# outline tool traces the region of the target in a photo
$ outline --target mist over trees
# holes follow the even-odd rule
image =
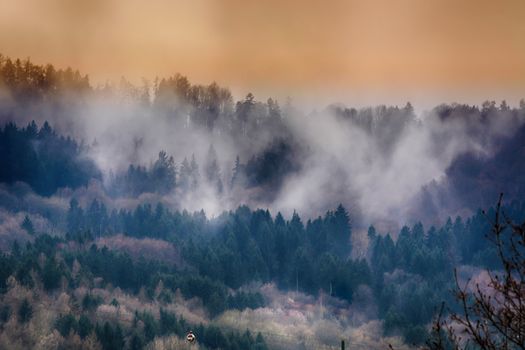
[[[9,123],[0,128],[0,162],[2,166],[0,172],[0,181],[10,184],[16,181],[22,181],[27,183],[38,193],[42,195],[51,195],[59,188],[67,187],[74,188],[87,185],[90,179],[102,179],[102,174],[91,159],[84,156],[83,146],[70,138],[58,135],[46,121],[40,129],[34,121],[23,128],[18,128],[15,124]]]
[[[70,69],[61,70],[49,65],[37,65],[28,60],[14,60],[1,56],[0,61],[0,120],[11,123],[31,134],[35,128],[52,127],[55,134],[66,135],[64,140],[47,146],[68,150],[87,172],[83,179],[57,181],[44,190],[40,184],[37,193],[50,195],[58,188],[85,185],[89,178],[103,179],[109,193],[115,196],[138,196],[143,193],[178,193],[182,208],[219,207],[219,202],[228,203],[229,210],[246,203],[282,210],[299,201],[303,211],[310,210],[309,215],[318,215],[332,207],[331,198],[348,206],[357,204],[367,217],[366,225],[375,220],[414,221],[424,216],[445,219],[449,215],[490,205],[499,192],[489,190],[500,187],[516,199],[523,187],[521,180],[514,175],[520,172],[516,149],[522,149],[525,103],[513,109],[504,100],[499,105],[489,100],[478,107],[460,104],[440,105],[420,117],[409,102],[404,107],[382,106],[357,109],[334,104],[322,111],[304,115],[287,102],[283,108],[272,98],[260,103],[252,93],[236,102],[229,90],[216,84],[194,85],[180,74],[135,86],[124,79],[117,85],[90,86],[88,77]],[[404,179],[400,187],[405,189],[405,202],[399,203],[400,192],[385,197],[386,190]],[[10,144],[2,147],[15,147],[23,152],[27,145]],[[315,187],[308,195],[301,189],[307,186]],[[34,181],[21,177],[23,181],[35,186]],[[16,160],[35,155],[17,155]],[[99,169],[91,169],[90,158]],[[26,143],[35,141],[27,134]],[[71,141],[78,145],[64,145]],[[345,158],[349,152],[355,156]]]
[[[336,103],[319,112],[306,113],[270,98],[261,103],[251,92],[237,102],[229,90],[216,84],[194,85],[180,74],[135,86],[124,79],[117,85],[91,86],[88,77],[70,69],[62,70],[0,56],[0,347],[52,347],[98,349],[150,349],[184,345],[183,335],[193,329],[201,347],[236,349],[296,348],[337,344],[342,336],[377,323],[375,338],[366,334],[367,348],[386,344],[384,338],[418,346],[427,340],[435,314],[443,301],[453,306],[454,268],[460,278],[483,278],[483,269],[501,270],[497,248],[483,237],[492,228],[487,220],[500,209],[489,209],[500,191],[506,192],[502,208],[510,221],[522,222],[525,215],[523,165],[525,146],[525,101],[517,107],[487,102],[478,107],[460,104],[440,105],[423,115],[416,115],[412,104],[354,109]],[[298,316],[303,325],[291,325],[286,347],[244,319],[266,316],[270,325],[278,324],[276,309]],[[324,335],[328,323],[340,332],[333,339]],[[235,327],[227,326],[230,315],[237,315]],[[319,308],[310,310],[308,298]]]

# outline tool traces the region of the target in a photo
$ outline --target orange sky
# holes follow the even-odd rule
[[[299,95],[326,96],[330,99],[347,98],[355,102],[361,99],[373,103],[431,98],[464,100],[505,97],[510,100],[525,96],[525,0],[485,1],[481,0],[220,0],[6,0],[0,3],[0,52],[11,57],[29,57],[37,63],[51,62],[60,67],[71,66],[89,74],[92,81],[117,80],[123,75],[135,81],[181,72],[195,82],[206,83],[215,80],[241,94],[250,90],[264,94],[271,91],[278,95]]]

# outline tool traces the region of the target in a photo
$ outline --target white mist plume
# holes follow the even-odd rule
[[[239,141],[216,128],[212,130],[191,126],[190,107],[172,95],[170,105],[173,110],[173,118],[156,112],[155,108],[124,92],[96,90],[87,96],[63,95],[65,109],[60,113],[43,103],[17,120],[20,125],[32,119],[48,119],[59,131],[89,143],[88,154],[103,171],[106,185],[112,173],[124,172],[129,164],[150,165],[162,149],[172,156],[179,167],[184,158],[195,155],[201,171],[200,185],[191,193],[181,193],[177,190],[163,198],[173,209],[203,210],[211,217],[242,204],[279,211],[289,215],[295,210],[307,217],[320,215],[342,203],[349,209],[357,225],[366,226],[372,223],[394,231],[402,224],[415,220],[420,212],[417,200],[422,188],[430,184],[446,181],[446,170],[457,156],[468,151],[484,155],[492,153],[496,139],[510,136],[523,121],[515,119],[511,113],[501,113],[479,121],[464,108],[444,120],[432,112],[415,117],[410,109],[398,109],[392,120],[369,130],[334,113],[333,108],[306,116],[290,112],[283,120],[291,135],[305,150],[296,155],[300,170],[285,176],[283,185],[271,199],[261,196],[258,188],[228,191],[234,159],[239,155],[243,163],[266,148],[276,136],[264,128],[257,129],[257,138]],[[214,146],[218,155],[224,192],[219,196],[213,184],[207,183],[203,176],[203,165],[210,145]],[[362,109],[372,122],[380,120],[386,107]]]
[[[428,112],[416,119],[407,122],[386,151],[381,147],[382,139],[350,121],[342,119],[329,111],[306,117],[296,117],[289,120],[292,129],[310,149],[309,157],[303,161],[303,171],[289,177],[272,207],[289,213],[293,209],[310,216],[320,214],[340,202],[344,204],[366,224],[386,224],[387,229],[419,218],[413,216],[415,199],[425,185],[444,180],[446,170],[457,156],[466,152],[472,152],[488,155],[494,150],[494,140],[503,137],[509,137],[524,120],[514,120],[510,114],[503,117],[495,116],[487,122],[459,116],[443,120],[432,112]],[[387,129],[387,138],[392,138]]]

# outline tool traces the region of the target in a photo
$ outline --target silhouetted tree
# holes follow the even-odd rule
[[[191,188],[194,189],[199,185],[200,177],[199,168],[194,155],[193,153],[192,155],[190,167],[191,171]]]
[[[461,312],[451,311],[448,318],[443,317],[442,308],[432,329],[432,338],[426,343],[429,349],[467,349],[473,344],[474,348],[487,349],[525,349],[525,223],[515,224],[502,211],[502,194],[496,207],[493,222],[491,218],[492,231],[488,238],[494,244],[501,263],[501,270],[493,271],[488,271],[489,281],[485,286],[477,283],[473,286],[468,282],[462,287],[456,274],[456,284],[455,295],[461,307]]]
[[[218,157],[214,147],[210,145],[206,159],[204,170],[206,178],[209,184],[215,187],[216,193],[222,193],[223,187]]]
[[[182,191],[186,191],[190,189],[191,185],[191,180],[192,170],[190,164],[187,159],[187,157],[185,157],[181,164],[179,175],[178,185],[181,189]]]
[[[31,220],[28,215],[25,215],[24,219],[21,225],[21,228],[25,230],[28,233],[32,235],[35,233],[33,224]]]

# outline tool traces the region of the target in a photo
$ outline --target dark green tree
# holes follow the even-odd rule
[[[51,291],[59,287],[62,275],[62,271],[61,267],[57,263],[54,258],[48,258],[44,266],[42,273],[42,279],[44,287],[47,291]]]
[[[93,330],[93,325],[89,318],[86,315],[82,314],[79,319],[78,322],[78,335],[83,339],[89,335]]]
[[[24,219],[21,225],[21,228],[25,230],[28,234],[32,235],[35,233],[33,224],[31,220],[28,215],[25,215]]]
[[[21,323],[26,323],[32,318],[33,314],[33,309],[27,298],[24,298],[18,309],[18,321]]]

